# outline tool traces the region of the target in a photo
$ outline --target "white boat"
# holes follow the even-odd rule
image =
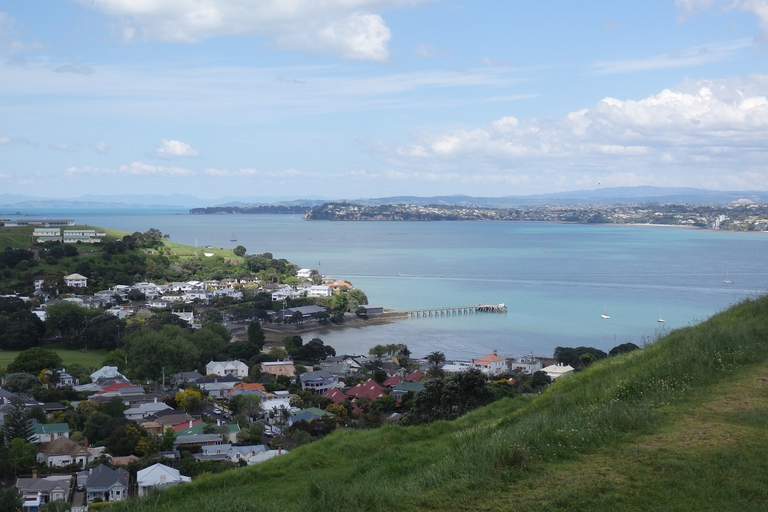
[[[725,275],[723,282],[723,283],[728,284],[733,284],[733,279],[728,278],[728,276],[727,269]]]
[[[658,316],[657,322],[661,323],[665,323],[665,320],[662,318],[661,313],[661,309],[660,311],[659,318]]]
[[[237,241],[237,237],[235,232],[234,231],[231,233],[231,237],[230,241],[234,242]]]
[[[604,311],[601,315],[601,318],[606,319],[610,319],[610,317],[605,311],[605,304],[604,307]]]

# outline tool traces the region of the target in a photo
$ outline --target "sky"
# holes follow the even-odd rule
[[[406,195],[428,196],[458,194],[495,197],[628,186],[692,187],[720,190],[768,190],[768,0],[592,0],[588,2],[495,0],[0,0],[0,193],[67,199],[87,194],[188,194],[207,199],[249,197],[351,199]]]

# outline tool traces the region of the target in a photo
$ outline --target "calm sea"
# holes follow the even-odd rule
[[[72,218],[77,222],[133,232],[156,228],[170,235],[170,240],[188,245],[226,247],[245,246],[249,254],[268,252],[304,267],[316,268],[323,274],[347,279],[366,292],[370,303],[401,310],[506,303],[508,314],[482,314],[435,318],[414,318],[386,325],[306,334],[305,340],[318,336],[341,353],[365,353],[374,344],[405,343],[418,356],[440,349],[450,358],[477,358],[495,349],[505,356],[536,355],[551,356],[556,346],[592,346],[605,350],[628,341],[641,345],[669,330],[696,323],[742,299],[765,293],[768,286],[766,255],[768,235],[761,233],[731,233],[672,227],[483,222],[336,222],[306,221],[300,216],[270,215],[193,215],[176,211],[26,210],[30,216]],[[723,283],[726,272],[733,284]],[[600,318],[604,311],[611,319]]]

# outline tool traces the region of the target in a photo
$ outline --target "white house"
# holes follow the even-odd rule
[[[315,285],[307,288],[307,297],[328,297],[332,295],[332,289],[330,286],[320,285]]]
[[[246,364],[238,360],[232,361],[210,361],[206,366],[206,375],[233,376],[243,378],[248,376],[249,368]]]
[[[298,269],[296,276],[300,279],[310,279],[312,274],[312,269],[300,269],[299,271]]]
[[[46,444],[42,446],[36,457],[37,462],[49,467],[63,467],[75,463],[84,468],[93,458],[92,454],[84,447],[72,441],[67,437],[60,437],[54,441]]]
[[[74,273],[64,277],[65,285],[72,287],[87,287],[87,279],[86,277],[76,273]]]
[[[510,366],[513,371],[519,371],[525,374],[530,375],[542,369],[542,365],[541,360],[535,357],[531,354],[517,359],[512,359]]]
[[[498,355],[496,349],[492,353],[474,361],[473,366],[479,369],[484,373],[490,376],[498,375],[507,371],[508,369],[507,359]]]
[[[138,496],[142,497],[147,495],[152,488],[165,488],[183,483],[187,483],[191,482],[191,478],[180,474],[179,470],[164,465],[159,463],[155,464],[137,472],[137,478]]]
[[[560,377],[574,371],[574,368],[569,365],[564,365],[562,362],[557,364],[548,366],[540,370],[544,372],[553,380],[555,380]]]

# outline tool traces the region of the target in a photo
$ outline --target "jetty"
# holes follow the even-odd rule
[[[448,316],[486,312],[497,313],[507,313],[507,306],[503,303],[494,305],[486,304],[480,304],[469,306],[448,307],[413,310],[407,311],[408,318],[433,317],[437,317]]]

